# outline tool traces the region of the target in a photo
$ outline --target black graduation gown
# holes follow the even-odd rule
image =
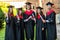
[[[18,20],[16,16],[15,18],[15,22],[16,32],[16,40],[24,40],[24,26],[23,19]],[[18,23],[18,21],[19,21],[19,22]]]
[[[48,22],[46,22],[47,32],[47,40],[56,40],[57,36],[56,27],[56,20],[55,22],[56,16],[55,18],[56,13],[54,11],[49,14],[51,15],[47,15],[46,13],[46,20],[50,21]]]
[[[44,37],[46,34],[44,35],[45,32],[42,31],[42,28],[45,28],[45,23],[43,23],[41,17],[40,19],[36,18],[36,40],[45,40]],[[40,15],[44,18],[42,19],[45,19],[44,15]]]
[[[15,40],[15,31],[14,26],[15,28],[14,23],[14,17],[12,17],[7,20],[6,21],[6,27],[5,36],[5,40]]]
[[[26,22],[24,22],[26,35],[26,39],[29,40],[29,39],[33,40],[34,38],[34,28],[35,22],[31,19],[30,19]],[[32,16],[32,14],[35,15],[35,13],[33,11],[31,15],[28,16],[28,15],[24,13],[24,20],[28,18],[30,16]]]
[[[46,23],[44,23],[44,30],[42,32],[42,40],[46,40]],[[44,16],[42,16],[45,21],[45,18],[46,20],[45,15],[43,15],[43,12],[41,10],[41,15],[42,15]]]

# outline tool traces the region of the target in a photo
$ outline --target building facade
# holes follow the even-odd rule
[[[33,6],[36,6],[34,7],[39,6],[40,6],[44,8],[44,12],[46,12],[47,9],[45,8],[47,8],[46,3],[50,1],[51,2],[55,4],[54,7],[54,8],[56,12],[59,11],[60,11],[60,0],[0,0],[0,2],[31,2]]]

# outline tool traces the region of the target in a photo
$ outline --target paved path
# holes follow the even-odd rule
[[[58,39],[56,40],[60,40],[60,24],[55,25],[57,26],[57,37]]]

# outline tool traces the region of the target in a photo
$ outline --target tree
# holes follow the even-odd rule
[[[0,29],[3,28],[4,24],[3,25],[4,21],[4,17],[5,19],[4,14],[2,10],[0,6]]]

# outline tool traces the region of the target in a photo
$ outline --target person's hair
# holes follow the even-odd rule
[[[40,9],[40,15],[43,15],[43,13]],[[38,14],[37,10],[36,13],[36,19],[38,15]]]
[[[13,14],[13,8],[12,10],[11,8],[12,12],[10,12],[10,7],[8,10],[8,16],[11,14]]]
[[[30,7],[31,10],[31,5],[29,5]],[[27,6],[26,4],[26,8],[27,10]]]
[[[18,13],[17,13],[19,16],[19,11],[23,11],[22,10],[18,10]],[[23,13],[20,14],[23,15]]]

